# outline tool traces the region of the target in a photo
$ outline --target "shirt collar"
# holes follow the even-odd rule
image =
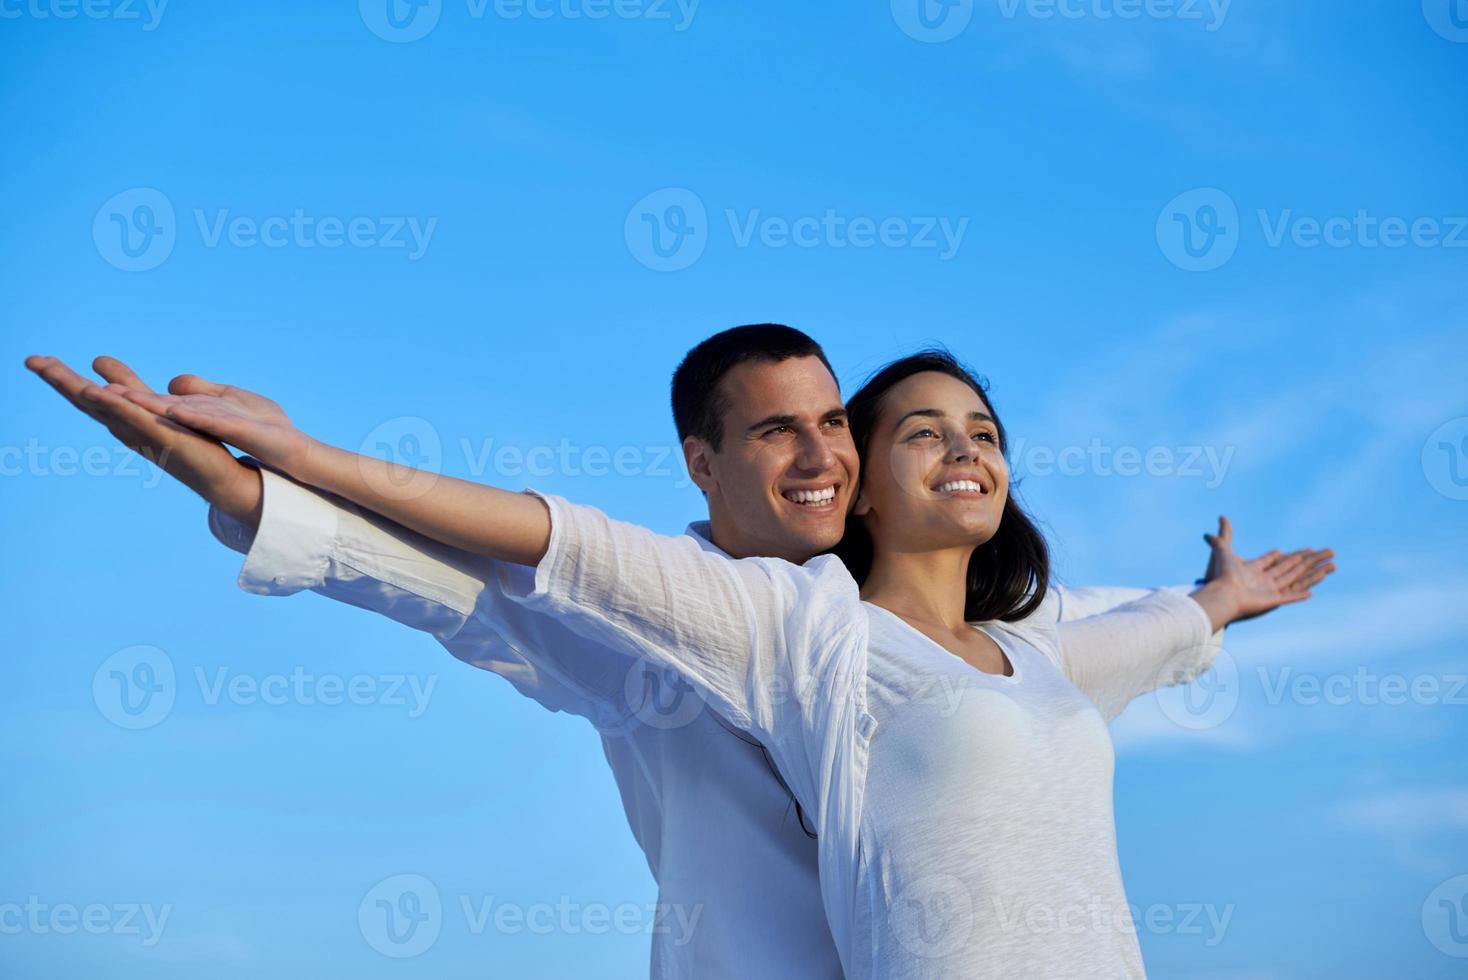
[[[712,542],[711,535],[711,525],[709,521],[694,521],[687,526],[685,533],[694,538],[704,550],[725,557],[730,557],[722,549]]]

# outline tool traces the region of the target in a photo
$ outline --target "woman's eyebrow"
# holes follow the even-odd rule
[[[900,427],[906,420],[915,416],[931,418],[943,418],[947,417],[945,412],[940,409],[929,408],[911,410],[898,420],[894,427]],[[997,424],[991,415],[984,412],[975,410],[967,414],[967,418],[971,421],[983,421]]]

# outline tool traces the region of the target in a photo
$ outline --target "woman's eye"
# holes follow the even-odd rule
[[[927,427],[917,430],[912,433],[911,438],[917,438],[925,436],[930,436],[937,435],[933,429]]]
[[[973,438],[977,440],[981,439],[990,441],[991,442],[998,442],[995,434],[987,430],[982,430],[973,434]]]

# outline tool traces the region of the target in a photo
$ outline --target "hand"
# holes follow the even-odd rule
[[[156,415],[124,398],[123,390],[152,391],[124,362],[104,355],[95,359],[92,367],[110,383],[103,387],[76,372],[56,357],[34,355],[26,359],[24,365],[85,414],[104,425],[121,443],[169,473],[226,513],[253,526],[258,523],[262,495],[261,478],[256,469],[238,460],[221,442]],[[174,381],[171,389],[180,393],[191,390],[190,384],[181,378]]]
[[[1255,618],[1283,605],[1303,601],[1312,597],[1312,588],[1336,570],[1331,549],[1302,549],[1285,554],[1276,549],[1249,560],[1241,559],[1232,548],[1232,526],[1227,517],[1220,517],[1218,533],[1203,535],[1212,550],[1202,592],[1207,591],[1221,597],[1228,610],[1226,622],[1233,623]]]
[[[294,472],[311,448],[312,440],[294,426],[280,407],[268,398],[238,387],[210,382],[193,375],[180,375],[169,384],[173,395],[161,395],[145,390],[122,388],[121,395],[134,405],[235,447],[287,473]]]

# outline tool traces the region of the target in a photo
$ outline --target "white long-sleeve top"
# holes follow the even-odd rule
[[[838,559],[826,555],[799,567],[777,559],[729,560],[684,539],[664,537],[547,495],[552,518],[550,549],[518,601],[558,618],[593,641],[667,666],[688,680],[719,714],[761,741],[816,824],[822,900],[846,976],[852,980],[943,977],[1143,977],[1143,964],[1118,865],[1111,793],[1114,759],[1106,723],[1132,699],[1160,686],[1189,681],[1208,668],[1218,650],[1207,616],[1195,601],[1172,592],[1153,592],[1100,615],[1058,625],[1036,616],[1020,624],[975,624],[1003,648],[1014,668],[1012,677],[978,671],[884,609],[860,600],[856,584]]]
[[[802,830],[788,793],[753,740],[704,702],[674,670],[632,657],[619,647],[589,640],[552,615],[510,598],[534,590],[533,569],[501,563],[446,546],[346,501],[262,468],[264,503],[260,525],[254,532],[213,508],[208,527],[219,541],[246,556],[237,584],[255,595],[287,595],[306,590],[381,614],[434,637],[458,659],[500,675],[547,708],[584,717],[596,726],[629,823],[657,882],[659,904],[695,918],[690,940],[680,927],[653,932],[650,971],[653,978],[840,977],[840,965],[820,901],[817,843]],[[1087,616],[1149,594],[1150,590],[1126,588],[1055,589],[1035,618],[1050,622]],[[698,547],[721,557],[703,521],[689,526],[687,538]]]

